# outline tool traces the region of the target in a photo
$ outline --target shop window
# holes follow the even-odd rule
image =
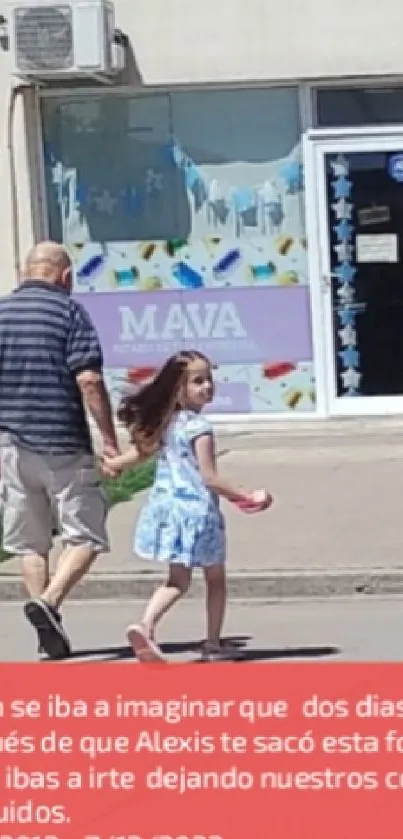
[[[169,354],[182,346],[201,348],[217,363],[218,390],[213,412],[264,413],[311,411],[315,409],[315,385],[312,360],[307,254],[303,208],[303,177],[300,146],[301,134],[297,88],[163,92],[136,97],[103,92],[94,98],[44,97],[42,109],[50,235],[66,243],[75,262],[75,289],[95,319],[103,341],[111,391],[117,401],[124,386],[136,386]]]
[[[403,123],[403,88],[385,88],[381,87],[371,88],[319,88],[316,93],[317,111],[317,127],[337,127],[383,125]]]

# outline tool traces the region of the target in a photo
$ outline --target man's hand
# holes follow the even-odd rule
[[[120,453],[116,445],[110,442],[105,441],[103,445],[100,466],[101,472],[105,477],[114,478],[118,477],[122,470],[118,467],[114,466],[114,460]]]
[[[121,472],[119,468],[113,466],[113,461],[120,453],[118,447],[113,441],[108,440],[104,440],[103,443],[100,465],[101,472],[105,477],[114,478],[118,477]]]
[[[112,441],[108,440],[104,440],[102,448],[102,456],[106,458],[113,458],[119,455],[120,453],[119,449],[116,443]]]

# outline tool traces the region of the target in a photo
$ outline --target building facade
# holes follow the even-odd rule
[[[15,285],[21,258],[33,241],[47,236],[67,244],[75,264],[75,291],[92,315],[103,340],[109,387],[115,403],[124,391],[144,381],[167,356],[181,347],[199,347],[217,365],[217,395],[211,412],[218,419],[264,420],[400,413],[403,408],[403,269],[403,55],[399,36],[403,23],[403,7],[396,0],[331,3],[320,0],[291,0],[281,8],[270,0],[206,0],[202,5],[179,0],[116,0],[116,25],[130,37],[129,64],[118,85],[70,86],[15,89],[7,50],[0,51],[1,190],[0,203],[3,293]]]

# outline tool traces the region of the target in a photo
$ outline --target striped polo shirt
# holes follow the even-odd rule
[[[31,280],[21,284],[12,294],[0,300],[0,430],[9,433],[18,444],[40,454],[69,454],[91,451],[91,440],[81,395],[75,377],[84,370],[101,371],[103,363],[102,352],[97,333],[85,309],[75,300],[57,287],[40,281]]]

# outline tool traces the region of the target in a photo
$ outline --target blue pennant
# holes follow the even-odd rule
[[[302,190],[303,184],[303,173],[301,163],[297,161],[289,160],[282,165],[280,171],[280,177],[284,180],[287,194],[295,194]]]
[[[76,200],[83,208],[86,204],[88,199],[89,193],[89,189],[85,185],[78,183],[76,189]]]
[[[335,269],[334,273],[339,281],[343,284],[347,284],[352,283],[354,279],[357,272],[357,269],[347,262],[344,262]]]
[[[351,193],[352,186],[352,182],[343,177],[332,182],[334,193],[336,198],[349,198]]]
[[[161,146],[161,162],[168,166],[175,166],[175,151],[174,142],[170,141]]]
[[[348,347],[338,353],[338,354],[346,368],[357,368],[359,364],[360,360],[360,355],[358,351],[352,347]]]
[[[190,190],[194,189],[198,183],[202,182],[202,179],[198,170],[194,163],[188,160],[184,169],[186,185]]]
[[[350,240],[352,234],[354,229],[352,225],[345,219],[344,219],[333,227],[339,242],[346,242]]]
[[[134,214],[141,209],[143,202],[143,196],[139,189],[133,186],[127,186],[125,190],[122,191],[122,196],[124,201],[125,207],[127,212]]]
[[[44,160],[46,165],[55,165],[56,161],[56,158],[51,146],[47,141],[45,141],[43,147]]]

